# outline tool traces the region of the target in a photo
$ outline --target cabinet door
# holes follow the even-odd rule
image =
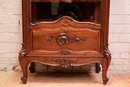
[[[32,8],[31,13],[31,21],[30,32],[28,36],[30,39],[31,44],[30,45],[30,55],[34,55],[51,56],[55,57],[59,56],[66,57],[103,57],[102,52],[102,46],[101,48],[102,42],[102,36],[101,19],[100,15],[101,11],[101,0],[53,0],[32,0],[31,5]]]

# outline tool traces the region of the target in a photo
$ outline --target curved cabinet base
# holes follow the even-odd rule
[[[39,58],[39,59],[34,57],[30,58],[31,57],[22,57],[20,54],[19,56],[19,60],[23,73],[23,77],[22,75],[21,79],[24,85],[25,83],[26,85],[28,76],[27,73],[28,68],[27,70],[27,68],[30,62],[30,66],[29,69],[31,73],[34,73],[35,71],[34,64],[35,62],[43,64],[49,66],[60,66],[66,68],[69,66],[80,66],[89,64],[93,63],[97,64],[95,66],[96,71],[95,69],[96,73],[99,73],[101,69],[100,65],[101,63],[102,69],[102,76],[103,84],[106,85],[109,80],[107,76],[107,71],[110,64],[111,59],[110,55],[109,58],[83,58],[81,59],[85,61],[81,61],[79,60],[82,58],[79,58],[75,59],[77,58],[73,58],[61,59],[63,58],[59,59],[53,58],[54,59],[50,58]],[[78,62],[73,62],[76,61],[77,61]],[[47,61],[49,62],[44,62]],[[78,61],[76,60],[78,60],[80,61]],[[57,61],[58,60],[60,61]]]

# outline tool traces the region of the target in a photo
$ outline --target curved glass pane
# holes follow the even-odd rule
[[[31,5],[31,22],[34,23],[38,21],[54,21],[63,16],[68,16],[72,18],[77,21],[82,22],[92,22],[100,24],[100,16],[101,0],[40,0],[38,3],[38,0],[36,1],[37,0],[32,0]]]

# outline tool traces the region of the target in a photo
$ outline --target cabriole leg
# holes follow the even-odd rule
[[[26,54],[25,44],[23,42],[22,47],[22,48],[20,52],[19,53],[19,62],[22,69],[23,75],[21,78],[21,79],[24,85],[25,84],[27,83],[27,77],[28,79],[27,74],[27,68],[28,64]]]
[[[109,78],[107,76],[107,72],[110,64],[111,58],[107,59],[108,58],[104,58],[103,60],[102,69],[103,67],[102,76],[103,84],[106,85],[109,80]]]
[[[25,84],[27,83],[27,77],[28,79],[27,72],[28,74],[27,69],[28,64],[26,59],[25,58],[20,60],[19,61],[22,69],[23,75],[21,78],[21,79],[24,85]]]

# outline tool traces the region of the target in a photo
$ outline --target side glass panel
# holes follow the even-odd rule
[[[37,0],[32,0],[31,5],[31,22],[33,23],[43,21],[48,21],[46,22],[53,21],[54,21],[63,16],[68,16],[76,20],[76,21],[83,22],[93,22],[99,24],[100,24],[101,19],[100,15],[101,9],[101,0],[39,0],[41,1]]]

